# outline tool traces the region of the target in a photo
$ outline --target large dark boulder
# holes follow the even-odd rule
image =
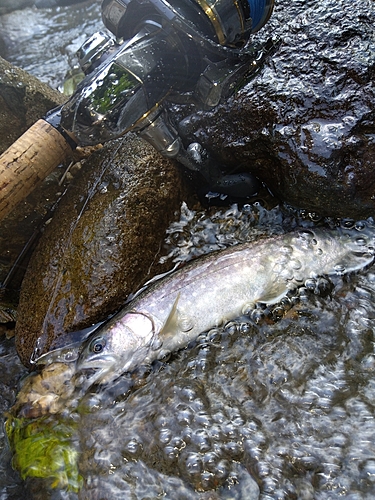
[[[330,0],[278,0],[271,20],[259,34],[259,38],[265,40],[269,36],[280,36],[281,44],[265,64],[262,70],[232,100],[210,113],[202,113],[189,120],[182,129],[188,141],[197,140],[214,152],[219,161],[231,168],[251,171],[267,184],[271,191],[284,201],[292,205],[330,216],[349,216],[357,218],[373,215],[375,206],[375,91],[374,87],[375,67],[375,5],[373,0],[334,1]]]
[[[166,270],[165,265],[159,264],[159,255],[168,225],[179,217],[181,201],[188,199],[189,192],[182,174],[173,162],[165,159],[139,138],[129,135],[122,139],[109,143],[87,159],[66,192],[31,258],[22,286],[16,326],[16,346],[22,361],[27,366],[36,346],[38,355],[46,352],[65,339],[65,333],[89,326],[121,308],[129,294],[136,291],[151,277]]]

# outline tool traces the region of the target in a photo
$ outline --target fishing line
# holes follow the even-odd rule
[[[60,288],[64,274],[61,269],[65,264],[66,257],[68,250],[72,244],[73,234],[89,202],[95,193],[102,180],[102,179],[108,168],[112,163],[115,157],[123,145],[126,139],[122,137],[118,145],[107,160],[103,162],[101,170],[95,181],[89,190],[82,206],[76,218],[73,222],[70,227],[68,238],[65,242],[61,257],[59,260],[59,270],[53,286],[53,293],[47,310],[44,316],[42,325],[41,334],[37,340],[32,354],[30,358],[30,363],[34,365],[40,356],[40,352],[45,349],[48,338],[46,334],[52,307]]]

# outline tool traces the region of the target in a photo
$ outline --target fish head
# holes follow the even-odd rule
[[[119,318],[115,317],[86,340],[77,362],[77,371],[84,373],[86,377],[85,385],[109,383],[119,377],[122,373],[130,371],[139,365],[147,361],[147,355],[151,348],[155,333],[155,326],[152,318],[146,314],[130,311]]]

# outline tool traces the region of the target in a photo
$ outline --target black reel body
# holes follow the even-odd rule
[[[115,38],[101,32],[94,35],[82,46],[78,53],[80,64],[86,75],[74,94],[61,110],[61,128],[80,146],[102,143],[120,136],[131,130],[138,133],[164,155],[175,158],[189,168],[200,171],[211,185],[217,185],[222,176],[220,168],[212,164],[207,154],[199,155],[196,147],[184,148],[180,137],[169,121],[163,108],[163,102],[168,101],[193,102],[201,109],[210,109],[231,95],[241,79],[257,70],[269,49],[260,53],[248,44],[250,35],[261,28],[267,21],[273,9],[273,0],[134,0],[102,0],[102,21]]]

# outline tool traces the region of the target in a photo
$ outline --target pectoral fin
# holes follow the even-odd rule
[[[173,304],[170,312],[163,326],[160,331],[160,337],[162,338],[172,334],[177,331],[178,327],[178,314],[177,307],[180,296],[180,293],[178,293],[176,298]]]
[[[257,302],[266,304],[271,305],[275,303],[280,301],[287,291],[287,288],[284,282],[274,282],[266,289],[258,299]]]

